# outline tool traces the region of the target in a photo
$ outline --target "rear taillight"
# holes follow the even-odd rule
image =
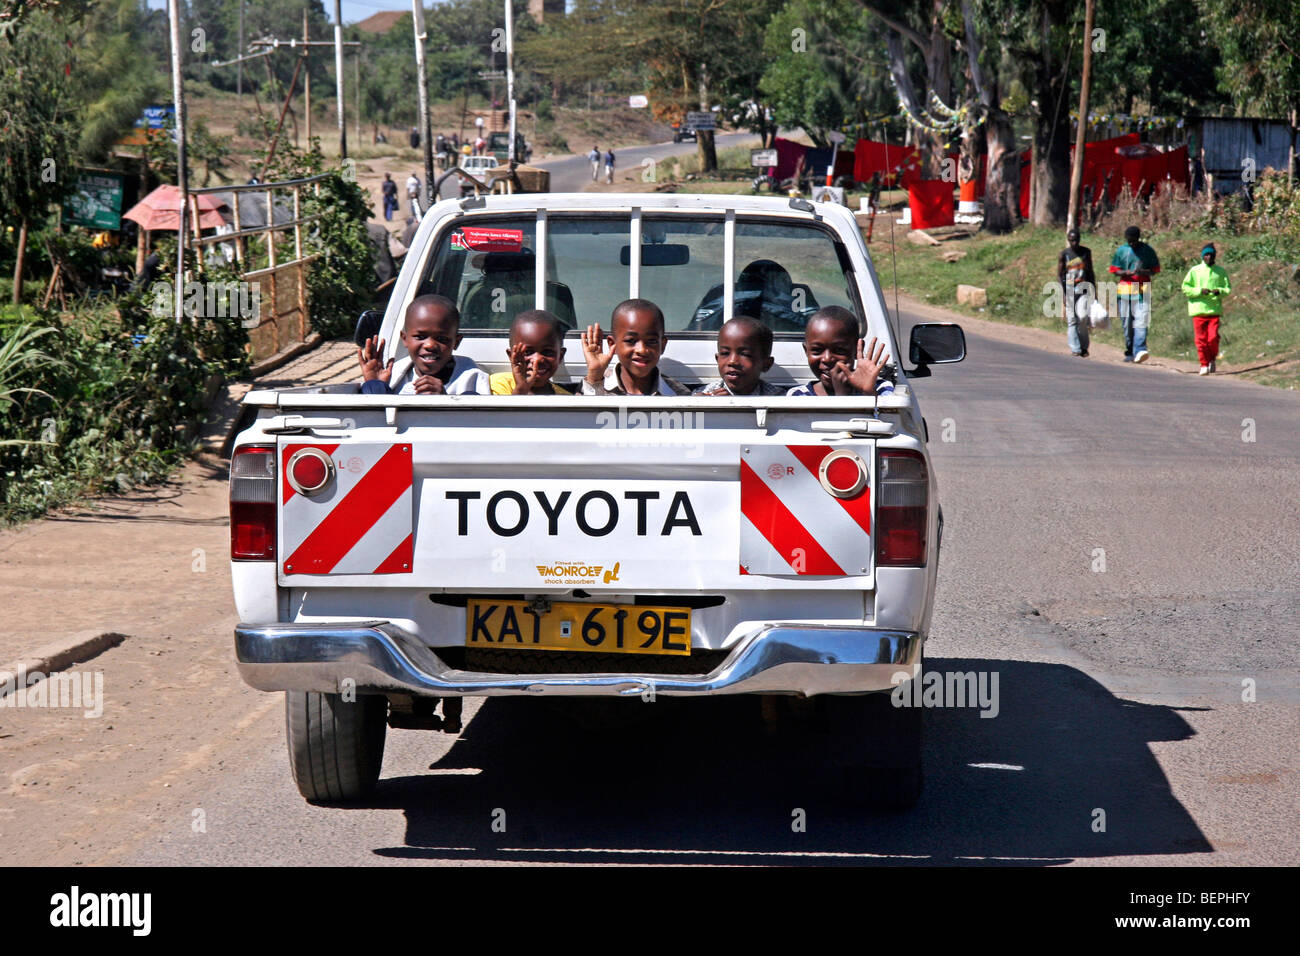
[[[231,463],[230,507],[231,533],[231,560],[273,560],[275,556],[276,522],[276,471],[274,446],[245,446],[235,450]]]
[[[878,469],[875,537],[877,566],[903,566],[920,567],[926,565],[926,536],[928,517],[928,474],[924,456],[917,451],[880,449],[878,455]]]

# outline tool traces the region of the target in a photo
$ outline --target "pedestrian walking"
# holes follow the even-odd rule
[[[417,128],[413,126],[410,131],[409,137],[410,147],[413,149],[418,149],[420,145],[420,136]]]
[[[1091,307],[1096,295],[1096,281],[1090,248],[1080,245],[1079,229],[1071,227],[1067,233],[1067,246],[1058,256],[1058,278],[1061,284],[1067,324],[1067,342],[1072,354],[1077,357],[1088,357],[1090,341]]]
[[[591,180],[594,182],[598,181],[599,171],[602,155],[597,145],[593,145],[592,151],[588,155],[588,159],[591,164]]]
[[[393,212],[398,208],[398,197],[397,186],[391,177],[391,173],[385,171],[384,178],[381,184],[382,199],[385,219],[391,221]]]
[[[611,148],[605,153],[604,162],[606,184],[613,184],[613,180],[615,164],[615,156]]]
[[[1188,310],[1194,326],[1194,338],[1200,362],[1199,375],[1205,375],[1215,372],[1219,348],[1219,327],[1222,311],[1221,298],[1231,292],[1229,278],[1224,269],[1215,264],[1217,253],[1214,244],[1207,244],[1201,251],[1201,262],[1191,267],[1182,283],[1182,291],[1188,299]]]
[[[1122,321],[1125,341],[1124,362],[1143,363],[1150,357],[1146,345],[1151,307],[1151,277],[1160,271],[1158,256],[1152,247],[1141,241],[1140,228],[1131,225],[1125,231],[1125,243],[1119,246],[1113,257],[1109,272],[1118,276],[1117,299],[1119,315]]]
[[[411,213],[418,216],[419,212],[418,205],[421,187],[421,182],[417,175],[414,171],[406,182],[406,189],[411,208]]]

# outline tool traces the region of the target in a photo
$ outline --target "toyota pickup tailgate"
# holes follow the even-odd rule
[[[848,399],[768,399],[760,409],[753,400],[609,399],[387,399],[388,409],[363,397],[344,411],[332,406],[330,416],[276,436],[278,530],[277,575],[281,587],[385,587],[521,593],[722,591],[772,588],[871,589],[874,581],[877,463],[872,432],[889,435],[891,428]]]

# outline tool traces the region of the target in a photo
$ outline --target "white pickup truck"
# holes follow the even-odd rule
[[[601,695],[652,700],[658,695],[867,695],[861,710],[865,797],[885,806],[909,806],[921,787],[919,709],[890,707],[890,691],[919,673],[935,588],[942,523],[920,407],[907,380],[966,354],[960,327],[942,323],[914,326],[904,364],[874,269],[853,216],[843,207],[794,199],[672,194],[554,194],[471,198],[438,203],[424,217],[384,314],[363,315],[357,335],[381,334],[392,358],[404,355],[397,332],[411,298],[432,291],[458,303],[464,340],[457,349],[489,372],[507,370],[507,329],[517,311],[546,307],[572,331],[558,382],[577,382],[586,374],[577,329],[609,323],[612,306],[629,297],[650,298],[666,315],[668,340],[660,368],[685,385],[716,379],[716,329],[735,313],[758,316],[775,331],[774,365],[766,379],[791,386],[811,379],[801,342],[807,318],[821,306],[839,305],[858,315],[863,335],[887,342],[896,389],[880,397],[512,396],[361,394],[358,384],[250,392],[244,400],[251,422],[235,441],[231,463],[231,558],[238,624],[234,643],[240,674],[255,689],[286,692],[287,734],[294,779],[308,801],[346,801],[366,796],[379,778],[386,726],[459,729],[460,696]]]

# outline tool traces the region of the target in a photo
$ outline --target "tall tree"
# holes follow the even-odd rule
[[[144,51],[143,42],[150,17],[132,0],[105,0],[93,6],[78,29],[70,32],[74,47],[71,77],[84,104],[79,114],[80,130],[78,149],[83,158],[93,161],[102,158],[115,140],[132,127],[144,107],[165,93],[166,86],[163,76]]]
[[[990,41],[1000,42],[1018,67],[1022,82],[1031,92],[1036,105],[1032,137],[1034,166],[1032,175],[1030,220],[1037,225],[1064,224],[1068,212],[1070,164],[1070,115],[1071,81],[1081,61],[1083,5],[1072,5],[1063,0],[983,0],[983,27],[989,31]]]
[[[761,48],[768,21],[779,5],[779,0],[583,0],[560,23],[544,30],[520,52],[545,76],[575,82],[603,82],[649,90],[657,115],[681,117],[686,112],[732,107],[757,99],[764,64],[755,52]],[[703,171],[717,169],[713,131],[703,131],[698,137],[697,144]]]
[[[947,0],[860,0],[863,6],[887,26],[886,45],[890,70],[900,101],[911,116],[920,118],[928,115],[931,96],[937,97],[944,105],[951,105],[954,101],[952,62],[954,41],[960,28],[960,20],[954,20]],[[929,175],[936,179],[942,177],[945,155],[955,135],[952,129],[927,130],[924,147]],[[923,62],[925,80],[919,89],[913,78],[913,69],[907,53],[913,49]]]
[[[1293,0],[1240,0],[1234,4],[1217,7],[1202,2],[1201,8],[1206,24],[1206,32],[1217,37],[1222,49],[1223,66],[1220,71],[1221,81],[1239,107],[1256,115],[1287,117],[1294,131],[1300,124],[1300,5]],[[1296,160],[1293,144],[1288,175],[1294,177]]]
[[[13,303],[21,302],[26,241],[32,222],[43,220],[50,205],[63,197],[71,188],[78,131],[75,112],[80,103],[70,74],[70,52],[62,40],[63,32],[49,14],[39,11],[29,14],[21,35],[0,39],[0,159],[0,215],[7,224],[18,225],[18,243],[14,274]]]
[[[968,78],[978,100],[979,108],[970,112],[965,127],[963,141],[963,180],[973,176],[977,168],[974,145],[981,133],[986,147],[986,178],[983,228],[994,234],[1003,234],[1011,231],[1020,221],[1019,197],[1020,187],[1019,155],[1010,118],[1001,107],[996,71],[987,71],[982,61],[984,55],[974,8],[974,0],[962,0],[961,6],[965,33]],[[984,124],[982,132],[978,127],[979,120]]]
[[[766,66],[760,86],[772,108],[778,126],[802,127],[818,147],[829,147],[828,132],[896,113],[897,98],[889,76],[882,41],[884,27],[853,0],[836,0],[826,3],[809,0],[792,0],[768,22],[764,46]]]

